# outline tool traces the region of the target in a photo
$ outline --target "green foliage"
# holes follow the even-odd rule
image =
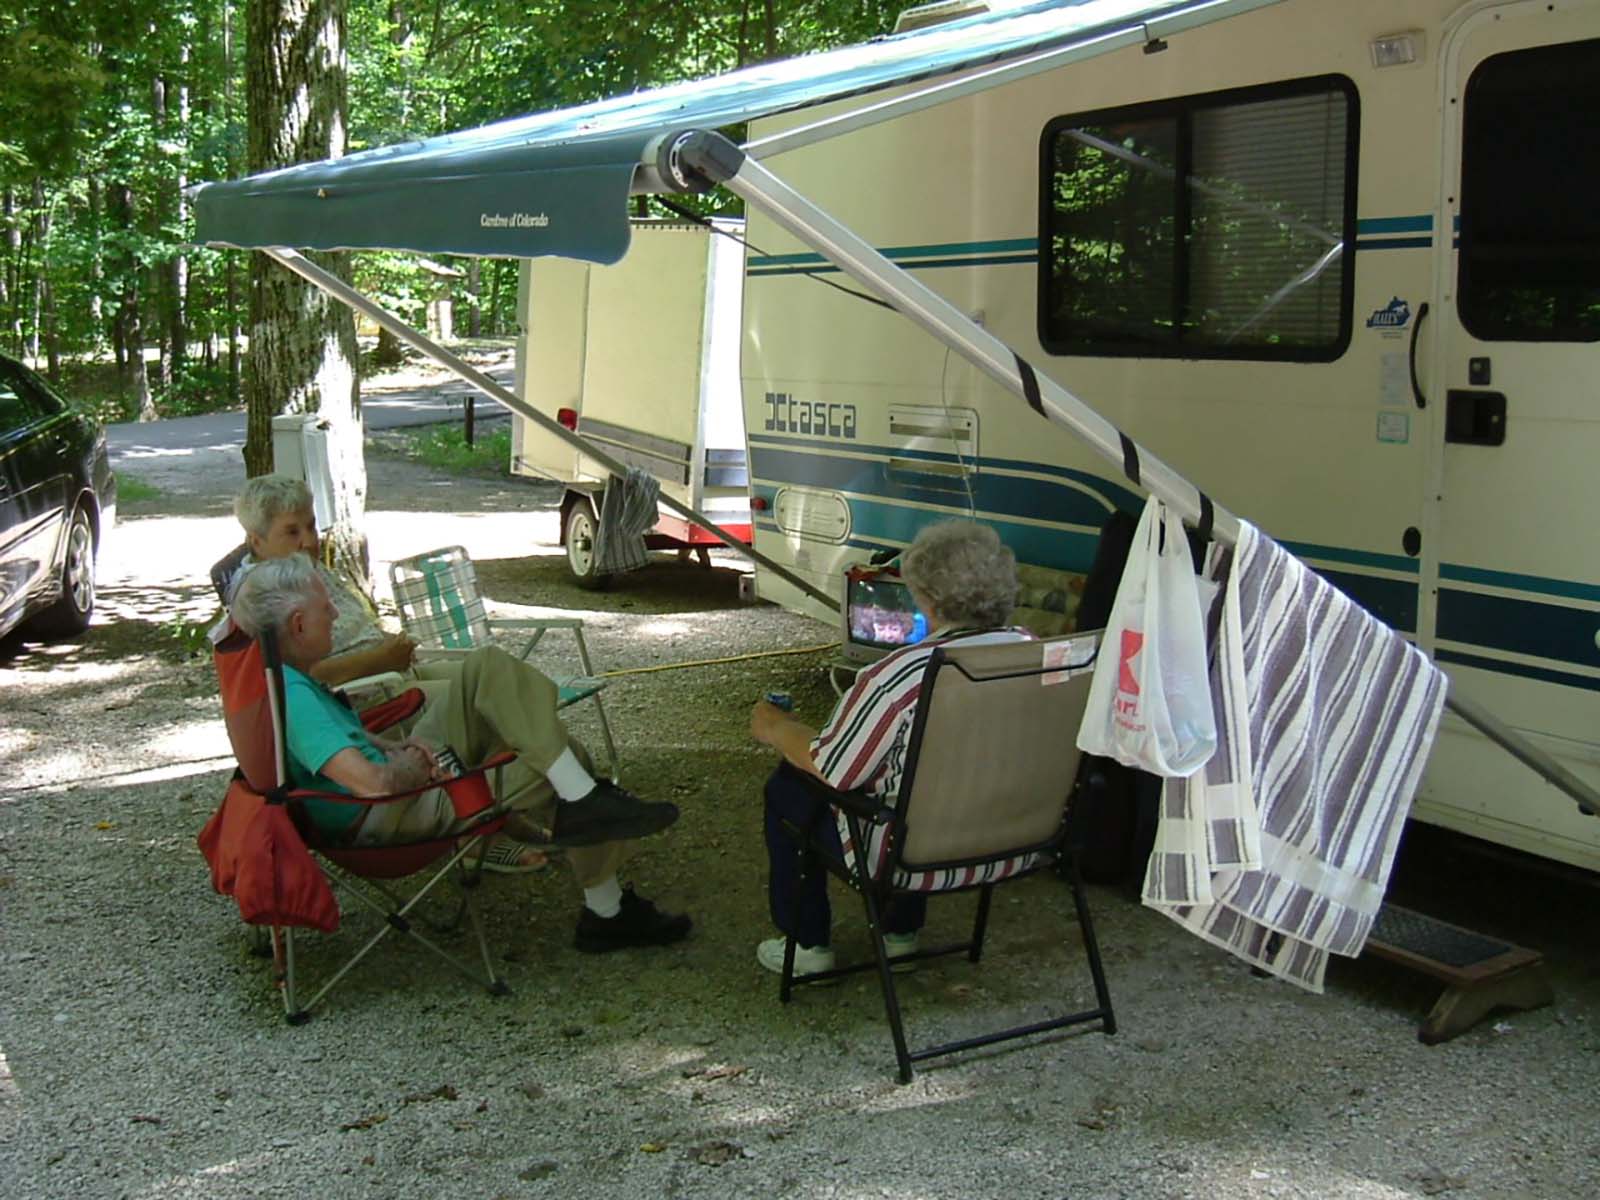
[[[119,505],[131,504],[154,500],[162,495],[160,490],[136,476],[120,472],[117,476],[117,492]]]
[[[209,650],[209,621],[199,621],[184,617],[175,617],[164,624],[163,631],[180,657],[189,658],[197,657]]]
[[[248,304],[246,255],[196,247],[182,185],[237,176],[243,170],[245,14],[252,0],[11,0],[0,8],[0,333],[4,349],[63,362],[101,363],[128,329],[129,306],[136,304],[146,346],[162,350],[151,382],[156,411],[171,415],[212,410],[231,396],[217,354],[198,364],[194,343],[225,346]],[[334,0],[347,14],[350,150],[401,142],[868,38],[889,29],[904,0],[718,0],[692,5],[673,0],[432,0],[428,5],[381,0]],[[467,333],[474,312],[485,336],[513,330],[517,263],[490,259],[477,264],[477,292],[468,287],[465,259],[443,263],[464,273],[449,283],[459,333]],[[419,319],[440,281],[405,255],[353,255],[356,280],[408,318]],[[91,371],[96,379],[74,401],[118,420],[133,416],[129,381]],[[736,212],[730,195],[688,199],[698,212]],[[175,325],[190,344],[186,357],[169,344]],[[172,267],[181,258],[185,274],[181,299]]]
[[[409,435],[407,452],[410,457],[438,470],[462,473],[488,473],[510,475],[511,433],[504,422],[498,422],[491,428],[478,427],[473,445],[466,444],[462,426],[458,424],[433,426]]]

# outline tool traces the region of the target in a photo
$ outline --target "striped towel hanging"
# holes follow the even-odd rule
[[[1441,716],[1447,681],[1427,657],[1261,533],[1243,523],[1235,553],[1214,556],[1214,566],[1228,574],[1210,676],[1223,744],[1202,779],[1168,782],[1162,805],[1163,826],[1145,880],[1144,902],[1211,942],[1293,983],[1320,993],[1328,954],[1359,955],[1383,899],[1401,830]]]
[[[599,574],[613,574],[636,570],[647,564],[644,536],[657,522],[659,483],[652,475],[638,468],[630,468],[625,477],[612,476],[604,492],[596,537],[594,570]]]

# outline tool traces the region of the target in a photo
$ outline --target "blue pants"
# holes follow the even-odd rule
[[[828,872],[819,864],[809,876],[801,877],[797,843],[781,829],[784,820],[802,829],[813,828],[822,854],[842,863],[843,855],[834,808],[813,796],[802,784],[795,769],[784,762],[769,778],[765,787],[765,836],[769,859],[769,907],[774,924],[782,933],[794,935],[800,945],[814,947],[831,944],[831,912],[827,892]],[[926,899],[923,895],[895,896],[883,916],[885,932],[901,934],[919,930],[925,921]]]

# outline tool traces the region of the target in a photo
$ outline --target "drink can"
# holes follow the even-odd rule
[[[770,691],[765,694],[765,701],[786,712],[793,712],[793,700],[789,693],[778,691]]]

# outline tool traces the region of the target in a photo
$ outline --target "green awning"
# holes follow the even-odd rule
[[[660,134],[691,129],[711,130],[782,112],[1097,39],[1175,17],[1194,25],[1253,5],[1250,0],[1035,0],[949,23],[847,47],[579,106],[196,188],[194,201],[200,243],[247,248],[278,246],[317,249],[391,249],[487,256],[558,255],[608,264],[622,258],[629,241],[627,199],[647,149]]]

